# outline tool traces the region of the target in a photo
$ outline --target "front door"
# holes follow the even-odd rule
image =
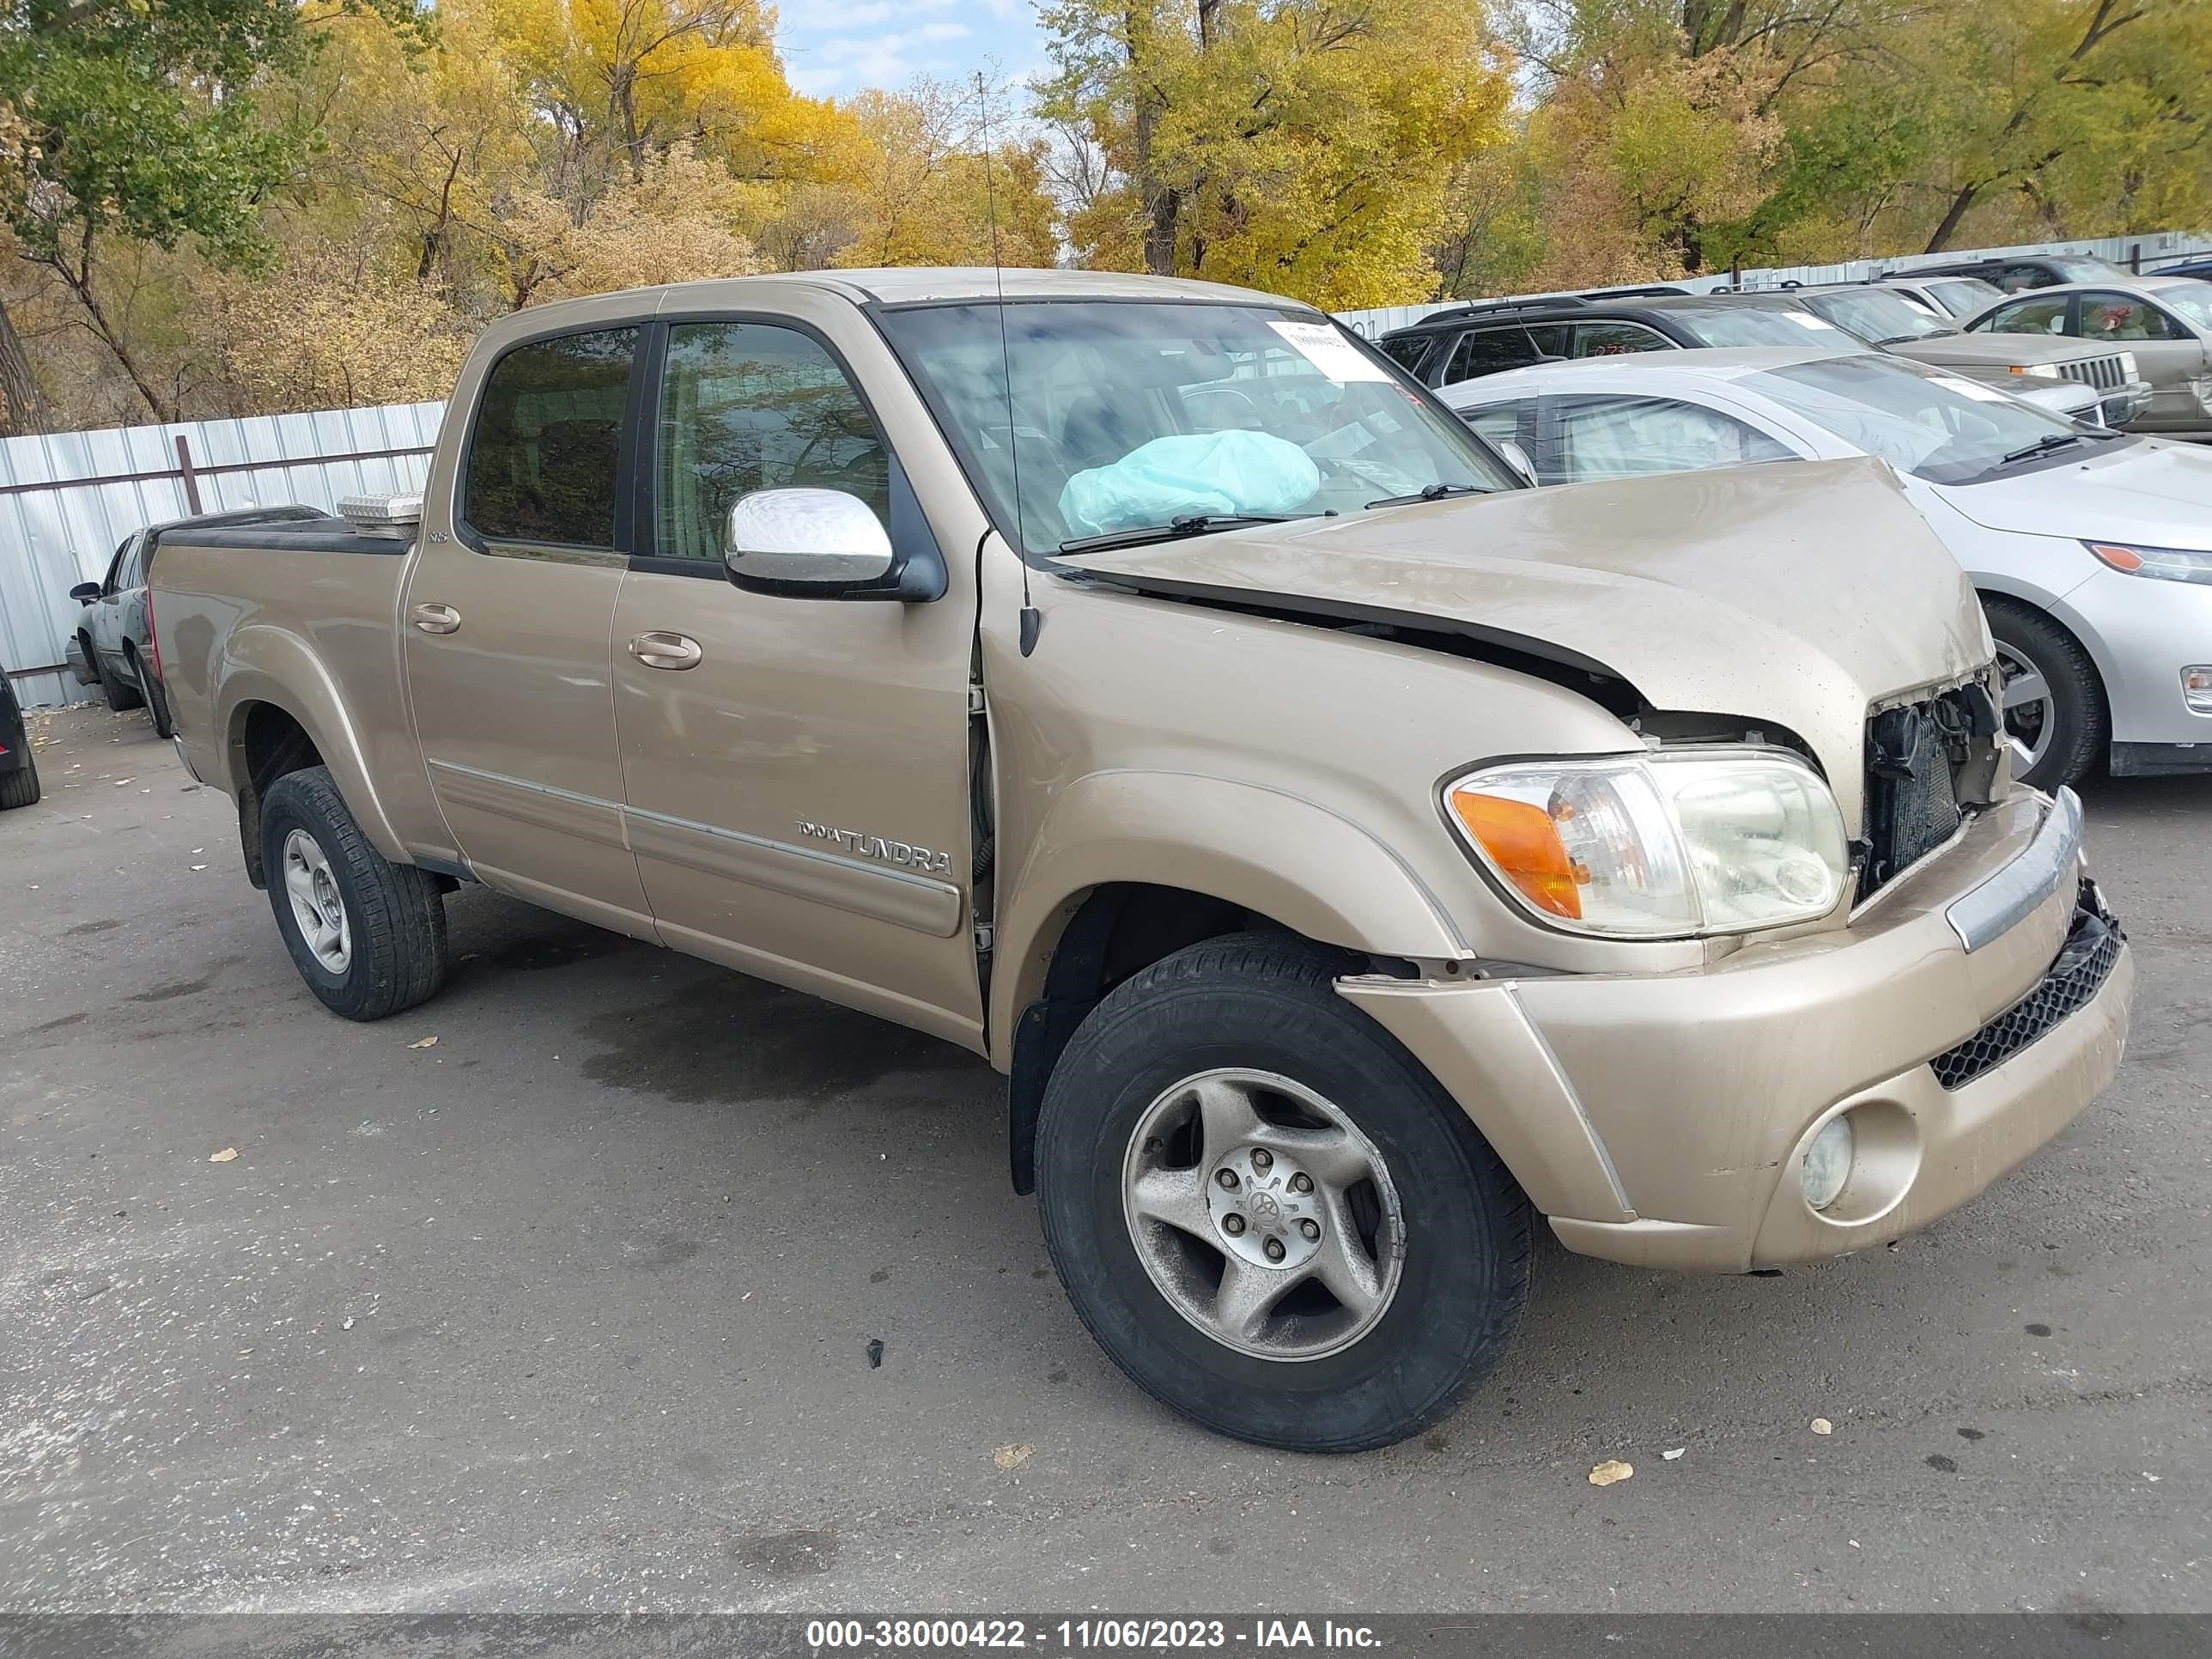
[[[489,370],[448,489],[434,481],[401,617],[409,694],[432,787],[459,849],[476,874],[490,886],[641,938],[653,937],[649,912],[621,821],[622,789],[609,672],[609,631],[626,564],[628,457],[623,444],[629,383],[644,328],[635,325],[574,331],[510,348]]]
[[[2197,429],[2206,425],[2208,417],[2191,384],[2207,372],[2207,352],[2191,328],[2162,308],[2131,293],[2107,290],[2081,293],[2076,331],[2081,337],[2136,356],[2139,374],[2154,386],[2150,407],[2130,429]]]
[[[653,556],[634,561],[613,619],[613,675],[630,838],[662,939],[670,945],[971,1044],[981,1030],[980,991],[969,902],[971,861],[968,690],[975,616],[973,580],[957,573],[947,594],[932,604],[827,602],[745,592],[729,582],[722,562],[722,527],[737,497],[755,490],[799,486],[847,490],[874,509],[897,544],[932,533],[876,418],[824,334],[775,319],[670,319],[654,404],[655,459],[641,516],[649,521]]]

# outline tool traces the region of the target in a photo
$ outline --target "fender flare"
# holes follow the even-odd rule
[[[1468,957],[1473,951],[1438,899],[1399,854],[1370,831],[1323,805],[1265,786],[1199,775],[1143,770],[1117,770],[1087,774],[1060,792],[1031,836],[998,932],[989,1015],[992,1060],[1002,1070],[1011,1068],[1016,1024],[1022,1010],[1042,995],[1047,970],[1064,928],[1091,891],[1108,883],[1131,882],[1184,889],[1237,905],[1322,943],[1369,954],[1429,960]]]
[[[234,800],[248,782],[238,757],[247,706],[268,702],[292,717],[307,733],[356,820],[380,854],[393,862],[408,862],[409,854],[390,821],[376,790],[358,732],[338,686],[309,643],[295,634],[267,623],[252,623],[235,631],[228,641],[216,726],[224,735],[222,756],[228,792]]]

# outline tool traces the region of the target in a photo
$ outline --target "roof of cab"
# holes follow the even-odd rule
[[[665,311],[758,302],[779,289],[805,288],[837,293],[856,303],[896,305],[937,302],[1046,300],[1174,301],[1258,304],[1313,313],[1312,306],[1282,296],[1207,282],[1121,273],[979,266],[813,270],[707,279],[549,303],[506,319],[507,333],[557,328],[570,311],[604,318],[611,300],[628,301],[622,311],[642,318]]]
[[[1693,373],[1708,379],[1734,380],[1762,371],[1844,357],[1875,358],[1887,363],[1899,361],[1881,354],[1856,348],[1763,346],[1695,349],[1624,353],[1524,366],[1439,387],[1437,394],[1453,407],[1460,401],[1488,401],[1493,393],[1510,392],[1535,380],[1545,384],[1626,370],[1638,375]]]

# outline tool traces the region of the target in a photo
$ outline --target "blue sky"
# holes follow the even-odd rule
[[[808,94],[845,96],[869,87],[896,89],[919,74],[939,79],[963,79],[995,60],[999,76],[1019,81],[1048,66],[1033,0],[786,0],[780,9],[777,40],[790,84]]]

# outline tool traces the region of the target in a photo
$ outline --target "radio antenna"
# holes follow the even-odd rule
[[[987,212],[1001,342],[1002,374],[1008,418],[1008,446],[1012,482],[1015,550],[1021,567],[1022,605],[1019,615],[1019,650],[1024,658],[1033,653],[1041,628],[1041,617],[1031,602],[1030,562],[1024,548],[1016,413],[1011,374],[1011,360],[999,226],[996,217],[989,102],[986,76],[980,69],[975,76],[987,197]]]

